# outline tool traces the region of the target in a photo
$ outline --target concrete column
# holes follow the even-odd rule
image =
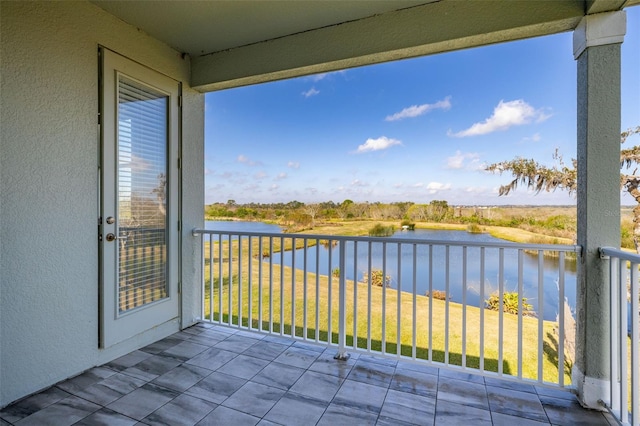
[[[609,401],[609,326],[610,322],[608,261],[600,259],[598,248],[604,246],[620,247],[620,191],[621,71],[620,48],[626,29],[626,12],[618,11],[585,16],[574,32],[574,56],[577,61],[577,154],[578,166],[577,216],[578,220],[577,241],[583,248],[581,263],[578,267],[576,319],[576,354],[572,372],[572,380],[582,404],[593,409],[604,409],[602,402]]]

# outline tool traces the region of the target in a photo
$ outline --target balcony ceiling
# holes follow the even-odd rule
[[[192,68],[191,86],[202,92],[405,58],[572,30],[585,14],[618,10],[626,5],[637,4],[640,0],[572,0],[538,1],[488,0],[480,1],[434,0],[306,0],[290,1],[268,0],[224,1],[133,1],[89,0],[102,9],[181,52],[189,54]]]

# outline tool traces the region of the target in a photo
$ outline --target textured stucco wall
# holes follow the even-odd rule
[[[183,173],[186,190],[183,194],[183,282],[184,294],[183,317],[189,324],[197,314],[192,309],[198,306],[197,293],[193,288],[199,275],[199,254],[189,230],[202,225],[204,96],[189,89],[189,61],[175,51],[109,15],[94,5],[82,2],[0,2],[0,55],[2,67],[0,91],[0,295],[0,406],[139,347],[158,337],[158,332],[145,335],[105,350],[98,350],[98,277],[97,206],[98,192],[97,167],[99,146],[97,123],[98,101],[98,45],[102,45],[183,82],[184,91],[183,128]]]

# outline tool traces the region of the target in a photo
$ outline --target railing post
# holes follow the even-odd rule
[[[334,359],[345,361],[351,356],[346,352],[346,242],[342,238],[339,242],[339,314],[338,337],[338,352],[334,357]],[[331,336],[329,336],[330,342],[331,340]]]

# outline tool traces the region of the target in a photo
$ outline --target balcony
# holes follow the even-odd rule
[[[263,333],[245,331],[203,322],[199,324],[13,404],[0,411],[1,424],[32,425],[122,425],[145,424],[197,425],[230,424],[244,425],[269,424],[295,425],[354,424],[370,425],[411,424],[450,424],[499,425],[506,424],[603,425],[616,424],[611,414],[583,409],[573,394],[565,390],[539,385],[502,380],[472,373],[354,352],[348,360],[334,360],[334,348]]]

